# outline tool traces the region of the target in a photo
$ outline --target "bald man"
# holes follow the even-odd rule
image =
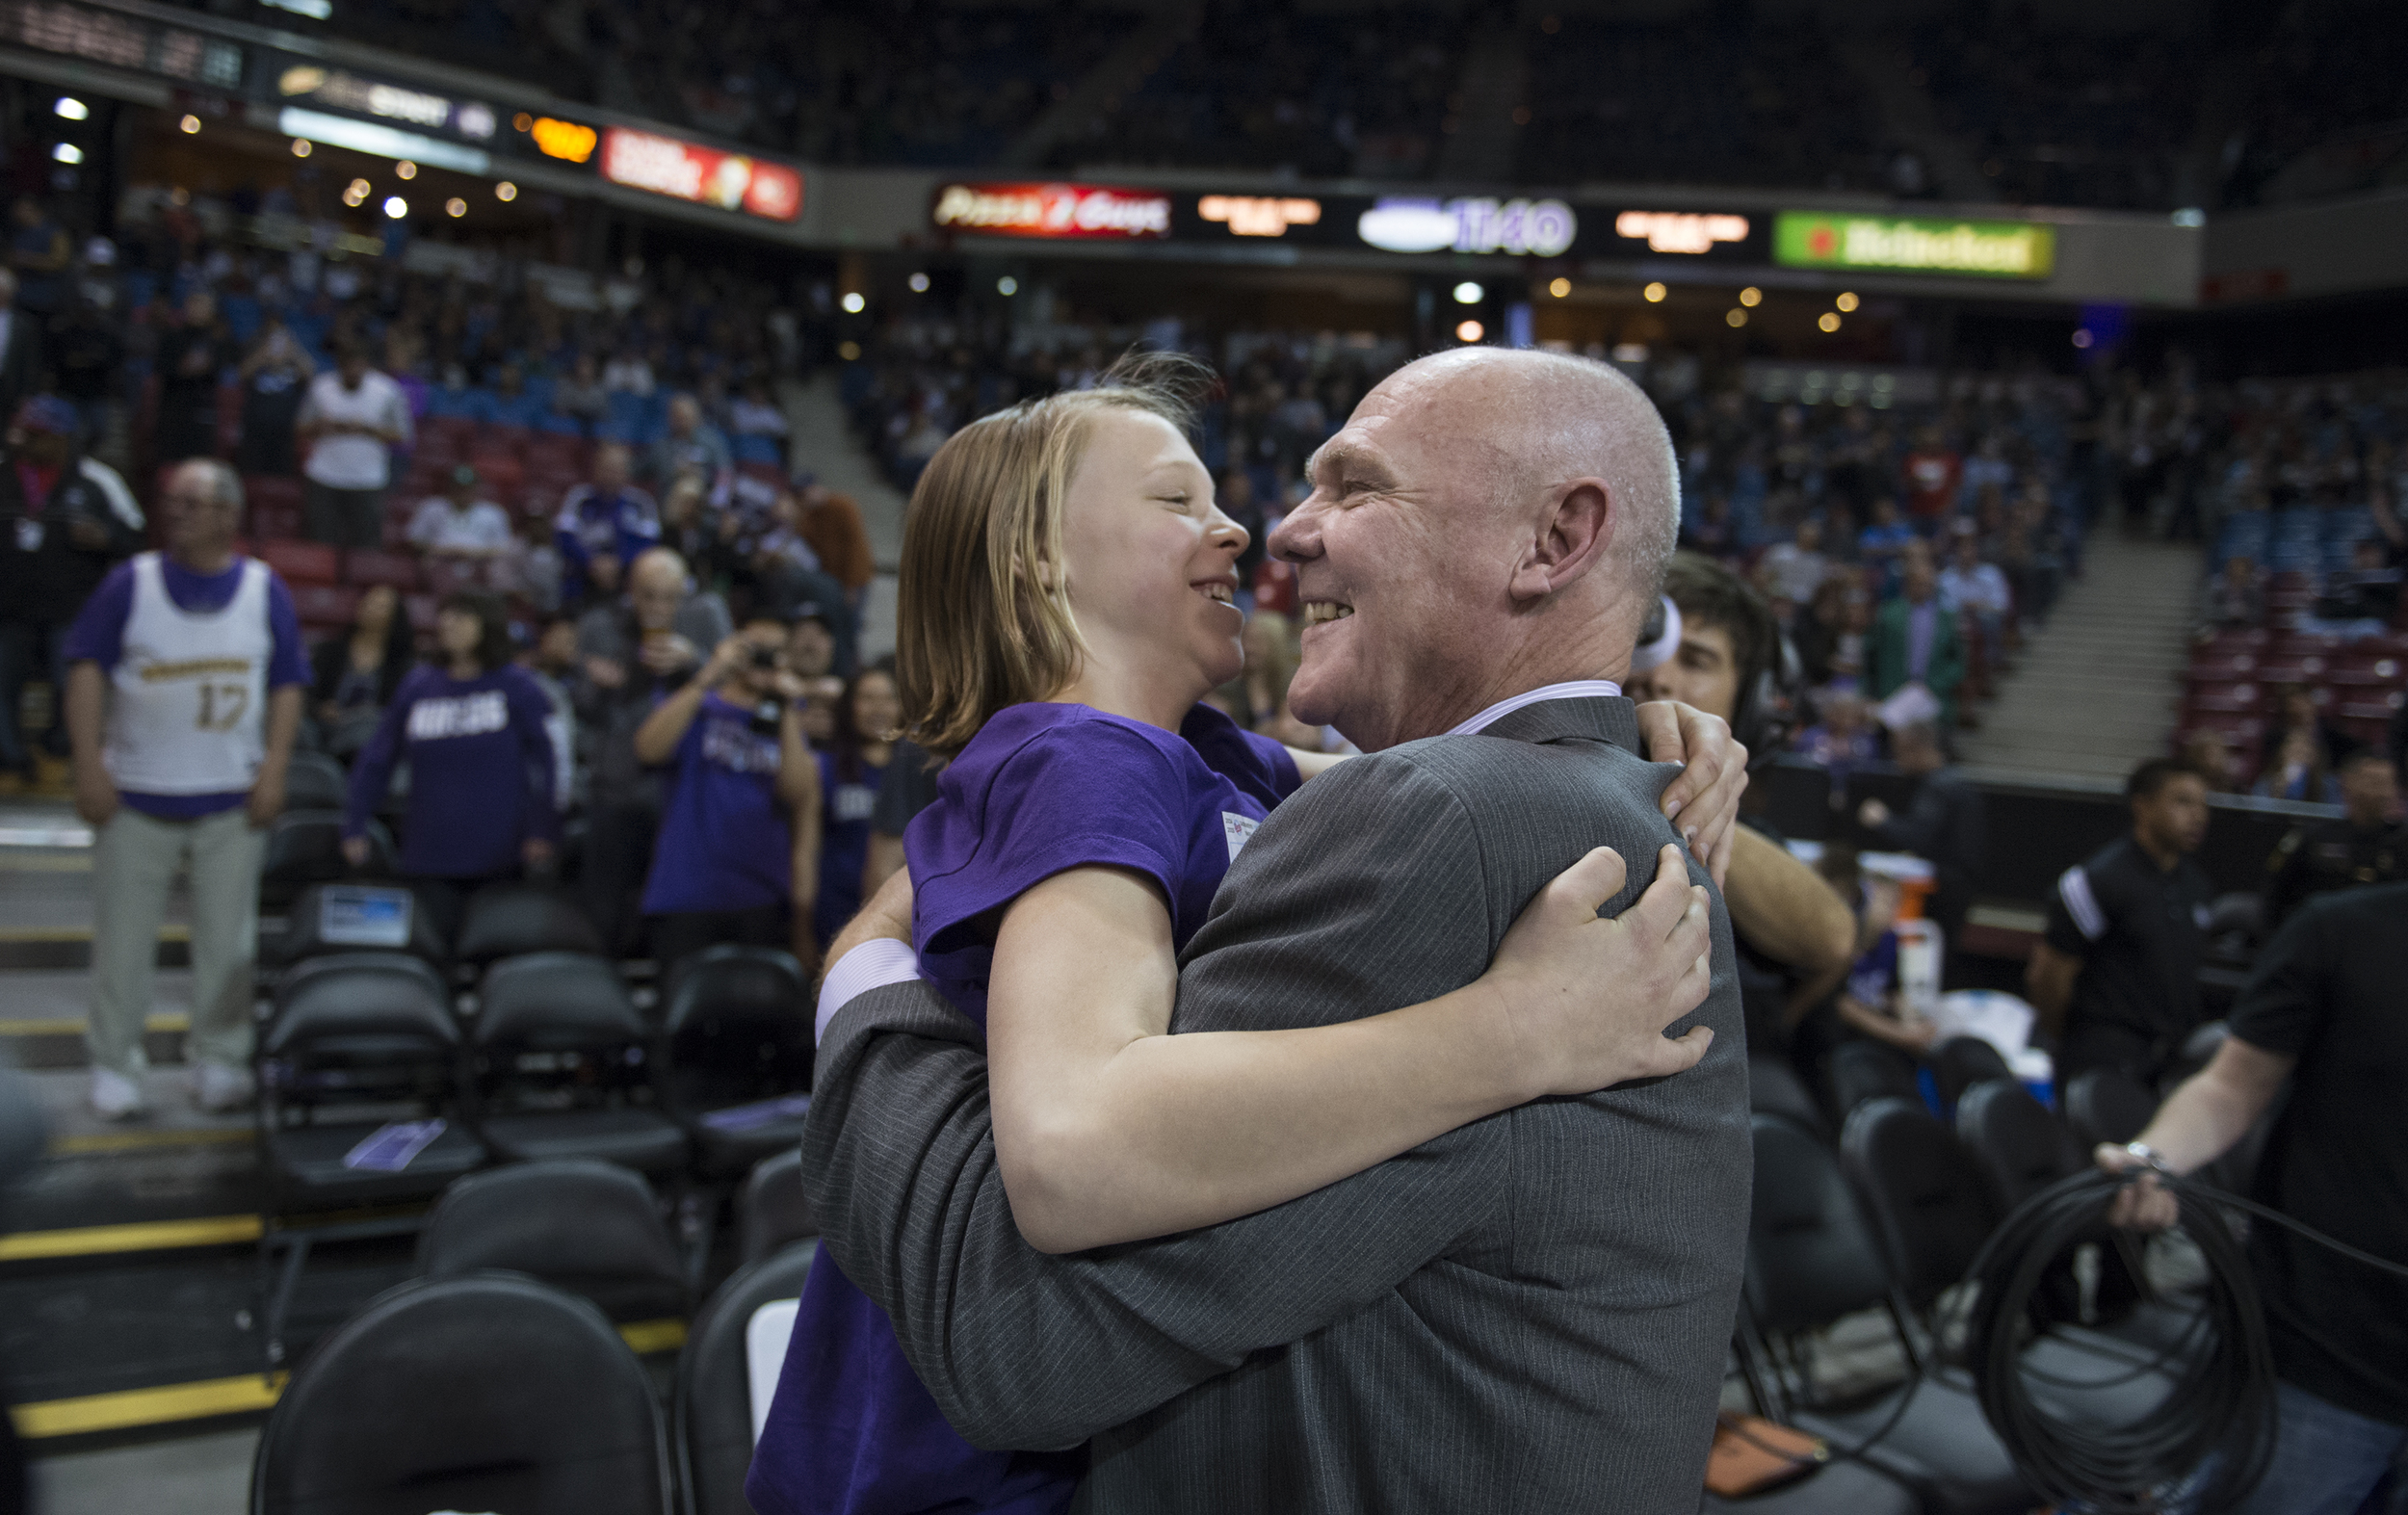
[[[580,880],[585,907],[614,952],[635,953],[640,917],[634,906],[648,869],[661,813],[661,778],[635,756],[634,733],[658,701],[682,687],[733,630],[728,611],[717,594],[694,592],[686,560],[670,549],[656,547],[639,554],[626,570],[624,596],[588,610],[577,622],[577,666],[569,685],[583,760],[590,766],[588,797],[589,827]]]
[[[1717,1033],[1704,1061],[1677,1077],[1517,1108],[1277,1209],[1174,1237],[1078,1255],[1040,1255],[1016,1231],[996,1166],[978,1035],[928,984],[866,971],[877,943],[831,973],[803,1168],[827,1248],[892,1318],[908,1357],[954,1426],[982,1448],[1089,1449],[1078,1507],[1097,1511],[1695,1510],[1745,1251],[1751,1161],[1743,1039],[1728,918],[1714,897],[1712,994],[1691,1019]],[[1367,753],[1311,781],[1248,840],[1182,959],[1174,1032],[1296,1028],[1355,1019],[1455,990],[1479,976],[1519,909],[1557,872],[1601,843],[1633,862],[1609,915],[1627,906],[1675,830],[1656,806],[1672,770],[1643,760],[1634,707],[1617,687],[1673,546],[1679,503],[1670,439],[1644,395],[1605,366],[1550,354],[1473,349],[1419,360],[1382,382],[1310,463],[1313,493],[1272,535],[1269,551],[1295,565],[1307,630],[1290,702],[1300,720],[1334,724]]]

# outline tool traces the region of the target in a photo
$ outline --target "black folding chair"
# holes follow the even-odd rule
[[[305,885],[348,879],[357,873],[376,877],[390,874],[393,854],[390,835],[380,823],[370,820],[364,833],[370,847],[370,858],[361,870],[354,870],[342,850],[344,813],[339,809],[287,809],[268,826],[263,850],[258,901],[263,914],[282,913]]]
[[[660,1409],[642,1365],[593,1305],[527,1278],[496,1273],[406,1283],[378,1297],[318,1345],[291,1379],[266,1424],[253,1465],[251,1515],[425,1515],[429,1510],[507,1511],[513,1515],[667,1515],[671,1498],[670,1465]]]
[[[674,1434],[680,1476],[682,1515],[753,1515],[743,1491],[756,1441],[754,1428],[768,1408],[755,1391],[755,1355],[772,1350],[782,1365],[787,1335],[754,1327],[756,1316],[798,1297],[818,1251],[816,1244],[787,1249],[746,1266],[725,1281],[698,1314],[679,1363],[674,1404]]]
[[[1741,1361],[1766,1415],[1852,1449],[1886,1424],[1891,1429],[1865,1453],[1867,1462],[1914,1490],[1928,1510],[1953,1515],[2022,1515],[2037,1503],[1969,1392],[1925,1371],[1880,1244],[1868,1225],[1836,1156],[1806,1131],[1781,1116],[1753,1116],[1755,1167],[1741,1337]],[[1830,1403],[1817,1395],[1793,1345],[1843,1317],[1871,1309],[1886,1311],[1904,1358],[1922,1373],[1918,1379],[1849,1402]]]
[[[1913,1060],[1897,1050],[1872,1041],[1849,1039],[1833,1048],[1824,1059],[1824,1073],[1831,1108],[1843,1122],[1849,1111],[1868,1100],[1887,1096],[1920,1098],[1919,1073]]]
[[[469,899],[462,911],[454,953],[459,961],[480,969],[506,958],[539,953],[571,953],[600,957],[607,952],[599,931],[574,901],[555,887],[538,883],[504,882],[485,886]]]
[[[472,1024],[478,1130],[498,1160],[513,1162],[580,1157],[599,1159],[648,1173],[667,1173],[682,1167],[689,1153],[685,1134],[657,1105],[651,1039],[615,968],[600,957],[563,952],[541,952],[505,959],[488,968],[480,983],[480,1007]]]
[[[1779,1114],[1797,1121],[1803,1126],[1827,1139],[1829,1132],[1822,1112],[1804,1082],[1785,1059],[1769,1055],[1755,1055],[1748,1059],[1751,1109],[1757,1112]]]
[[[693,1140],[706,1175],[733,1175],[798,1143],[808,1105],[814,1048],[811,1006],[803,972],[792,954],[772,949],[719,945],[697,954],[678,970],[666,998],[663,1020],[667,1060],[662,1083],[669,1111]]]
[[[408,1234],[419,1225],[415,1214],[290,1225],[316,1213],[419,1204],[485,1162],[488,1151],[461,1116],[460,1032],[442,979],[420,958],[398,953],[356,953],[307,959],[288,972],[277,986],[275,1007],[260,1038],[258,1125],[266,1179],[260,1258],[267,1293],[264,1345],[271,1367],[283,1361],[283,1324],[312,1247],[317,1242]],[[278,1252],[284,1264],[266,1283]]]
[[[2136,1138],[2154,1115],[2159,1102],[2157,1093],[2139,1081],[2110,1068],[2093,1068],[2077,1076],[2067,1087],[2064,1100],[2067,1122],[2075,1137],[2085,1146],[2125,1143]]]
[[[1934,1050],[1931,1059],[1937,1089],[1943,1109],[1953,1110],[1967,1089],[1989,1080],[2013,1080],[2013,1070],[1991,1043],[1978,1037],[1957,1036],[1945,1041]]]
[[[736,1204],[741,1260],[747,1265],[756,1263],[796,1242],[816,1238],[820,1232],[804,1189],[799,1150],[789,1150],[756,1163],[741,1188]]]
[[[288,810],[343,810],[348,803],[349,778],[342,763],[327,753],[309,750],[295,750],[289,758],[286,774],[285,803]]]
[[[440,1278],[496,1268],[522,1273],[590,1300],[615,1322],[686,1317],[692,1308],[689,1274],[653,1192],[641,1174],[607,1162],[581,1159],[526,1162],[478,1173],[451,1186],[430,1214],[418,1237],[417,1263],[421,1275]]]

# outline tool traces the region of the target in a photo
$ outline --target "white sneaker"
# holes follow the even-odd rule
[[[98,1067],[92,1071],[90,1092],[90,1102],[93,1111],[103,1119],[117,1122],[147,1113],[147,1104],[141,1084],[135,1080],[112,1070]]]
[[[216,1114],[229,1112],[249,1106],[256,1095],[255,1080],[249,1071],[213,1062],[202,1062],[196,1068],[193,1084],[195,1104],[204,1112]]]

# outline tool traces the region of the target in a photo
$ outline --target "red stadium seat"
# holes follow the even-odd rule
[[[404,554],[361,549],[348,553],[345,563],[344,582],[359,588],[381,584],[390,586],[405,592],[418,589],[420,576],[417,561]]]
[[[341,580],[338,549],[324,544],[292,540],[265,540],[260,543],[259,557],[299,594],[301,588],[334,586]]]
[[[2202,647],[2193,651],[2186,675],[2191,683],[2235,682],[2249,680],[2257,674],[2259,655],[2250,649],[2223,650]]]
[[[2256,672],[2258,678],[2268,684],[2315,684],[2323,677],[2326,667],[2324,657],[2314,654],[2300,656],[2273,654],[2260,661]]]
[[[2260,685],[2243,682],[2228,684],[2204,683],[2192,685],[2187,702],[2188,712],[2200,716],[2256,716],[2264,708],[2267,693]]]
[[[2325,676],[2325,684],[2337,691],[2366,689],[2394,690],[2408,681],[2408,660],[2387,651],[2376,653],[2352,653],[2334,660]]]
[[[360,591],[352,587],[313,584],[293,587],[292,591],[298,618],[305,631],[321,632],[346,629],[353,623]],[[331,548],[322,549],[331,554]]]

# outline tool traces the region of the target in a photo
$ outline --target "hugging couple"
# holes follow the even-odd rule
[[[1716,890],[1746,759],[1719,721],[1676,705],[1633,706],[1618,688],[1673,548],[1680,507],[1672,444],[1647,397],[1609,367],[1558,354],[1474,348],[1419,359],[1380,382],[1308,465],[1313,494],[1272,532],[1269,549],[1295,565],[1307,626],[1290,705],[1367,754],[1344,759],[1279,747],[1200,702],[1242,666],[1235,562],[1245,544],[1187,437],[1198,370],[1174,358],[1127,359],[1097,388],[1033,401],[962,429],[928,466],[906,520],[899,664],[911,735],[950,764],[905,841],[909,865],[831,948],[803,1169],[824,1235],[746,1491],[762,1513],[1695,1510],[1741,1279],[1751,1174],[1745,1063],[1728,920]]]

